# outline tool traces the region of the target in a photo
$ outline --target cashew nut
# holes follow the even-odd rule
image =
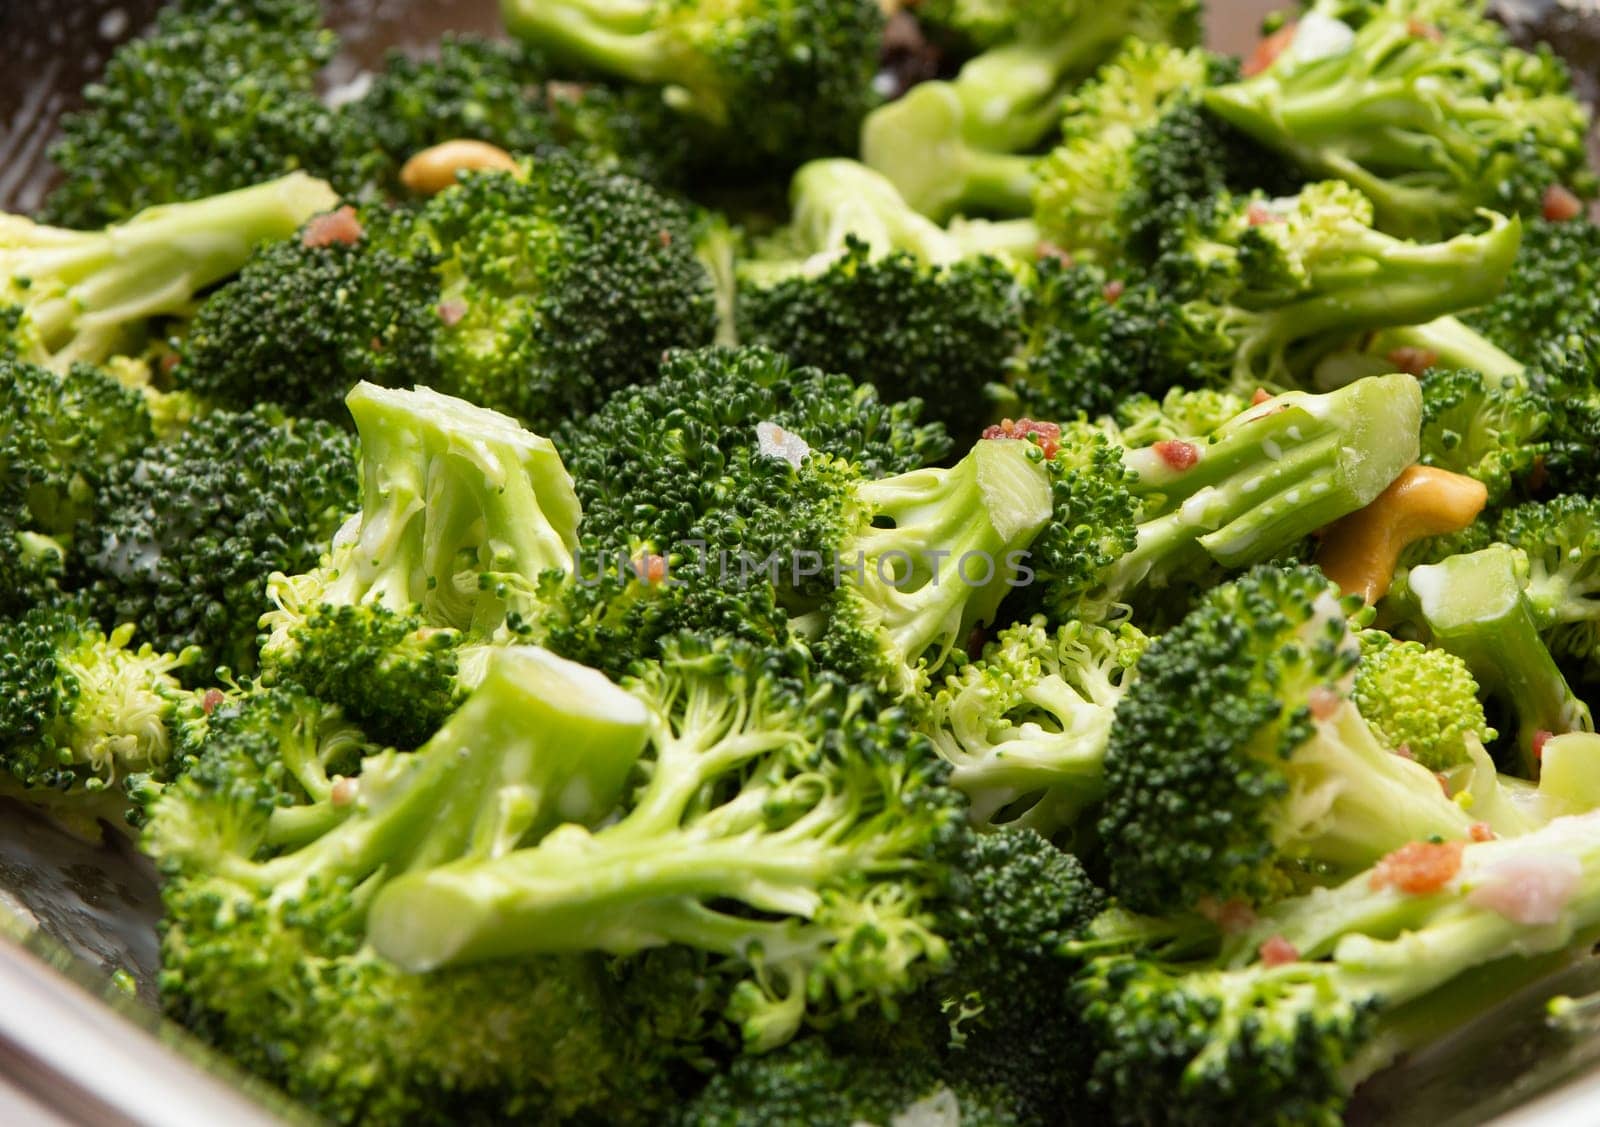
[[[470,171],[518,171],[516,161],[506,151],[486,142],[466,139],[455,139],[438,144],[414,154],[400,170],[399,179],[408,190],[421,195],[434,195],[454,185],[460,173]]]

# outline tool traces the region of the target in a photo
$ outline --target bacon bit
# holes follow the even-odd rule
[[[1326,721],[1336,714],[1344,702],[1339,693],[1325,686],[1318,686],[1308,694],[1308,703],[1311,714],[1318,721]]]
[[[631,566],[637,578],[652,584],[659,583],[666,579],[668,572],[668,562],[664,556],[654,553],[644,553],[632,562]]]
[[[1531,749],[1535,759],[1541,761],[1546,743],[1554,737],[1554,733],[1547,730],[1538,730],[1533,737]]]
[[[1031,436],[1037,437],[1037,444],[1047,459],[1053,459],[1059,450],[1061,431],[1059,424],[1025,419],[1014,420],[1007,418],[999,424],[988,427],[981,433],[981,438],[987,440],[999,439],[1026,440]]]
[[[1274,935],[1260,945],[1259,952],[1262,963],[1268,967],[1278,967],[1299,961],[1300,955],[1294,945],[1280,935]]]
[[[1495,840],[1496,836],[1493,830],[1486,822],[1475,822],[1469,829],[1469,834],[1471,841],[1479,843]]]
[[[1195,905],[1196,912],[1220,928],[1227,935],[1239,935],[1256,925],[1257,919],[1255,911],[1246,901],[1236,898],[1220,904],[1212,897],[1203,897]]]
[[[1415,346],[1401,346],[1390,351],[1385,358],[1397,371],[1418,377],[1437,364],[1439,357],[1435,351]]]
[[[1291,21],[1273,33],[1260,40],[1250,55],[1241,66],[1241,75],[1245,78],[1252,77],[1267,70],[1293,41],[1298,25]]]
[[[664,228],[658,231],[657,237],[659,244],[663,249],[672,246],[673,238],[672,232]]]
[[[225,699],[222,691],[212,687],[206,691],[202,698],[201,707],[206,716],[210,716],[214,711]]]
[[[333,782],[330,792],[330,802],[336,807],[346,806],[352,803],[357,796],[359,789],[359,781],[354,778],[338,776]]]
[[[1440,842],[1412,842],[1390,853],[1377,864],[1369,879],[1369,887],[1376,892],[1390,886],[1407,895],[1423,895],[1439,891],[1460,871],[1465,843],[1461,841]]]
[[[1260,201],[1252,201],[1248,206],[1246,212],[1247,224],[1253,227],[1287,222],[1284,218],[1273,211]]]
[[[986,631],[980,626],[975,626],[971,631],[966,641],[965,652],[971,660],[976,661],[980,659],[987,640]]]
[[[1440,786],[1442,791],[1447,798],[1451,796],[1450,782],[1446,775],[1441,772],[1435,772],[1434,777]]]
[[[359,241],[363,234],[363,229],[353,206],[345,205],[332,212],[313,218],[307,225],[302,236],[302,245],[308,248],[323,248],[334,244],[353,245]]]
[[[1547,221],[1564,222],[1578,218],[1583,212],[1583,205],[1579,198],[1567,188],[1558,184],[1551,184],[1545,190],[1542,200],[1542,215]]]
[[[1200,456],[1198,448],[1194,444],[1180,440],[1164,440],[1154,444],[1152,448],[1159,457],[1174,471],[1181,472],[1188,470],[1198,462]]]
[[[1115,303],[1125,291],[1125,283],[1119,279],[1113,279],[1104,285],[1102,292],[1105,301],[1109,303]]]
[[[1407,21],[1407,29],[1409,34],[1416,38],[1421,38],[1436,42],[1441,42],[1443,38],[1442,33],[1438,27],[1413,17]]]
[[[382,339],[377,336],[373,336],[370,340],[369,345],[372,351],[381,353],[385,351],[385,345]]]
[[[452,299],[440,303],[437,307],[437,313],[442,323],[447,327],[453,327],[460,323],[469,309],[464,301],[457,299]]]
[[[1530,470],[1526,483],[1528,490],[1533,493],[1539,493],[1548,482],[1548,470],[1544,455],[1536,455]]]
[[[1258,387],[1253,394],[1251,401],[1251,407],[1258,406],[1271,400],[1274,396],[1263,388]]]
[[[586,84],[569,81],[552,80],[546,82],[544,87],[546,95],[550,99],[568,102],[575,102],[580,101],[586,92]]]
[[[1068,267],[1072,266],[1074,261],[1069,251],[1049,240],[1043,240],[1038,243],[1035,249],[1036,259],[1054,259],[1062,265]]]
[[[158,368],[160,373],[164,376],[170,375],[178,366],[180,359],[178,354],[174,352],[170,352],[162,355],[158,362]]]
[[[1415,761],[1415,756],[1408,744],[1402,744],[1395,750],[1395,754],[1406,760]]]

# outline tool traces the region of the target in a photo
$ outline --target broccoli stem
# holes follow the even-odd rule
[[[290,237],[308,218],[337,204],[337,194],[324,182],[299,173],[259,185],[191,202],[153,207],[103,231],[82,232],[43,227],[12,215],[0,219],[0,269],[26,309],[28,330],[38,354],[30,358],[61,371],[78,361],[101,362],[117,349],[132,326],[151,317],[186,313],[198,292],[238,271],[258,244]]]
[[[1539,634],[1533,610],[1524,593],[1522,575],[1525,563],[1516,550],[1502,544],[1478,552],[1453,556],[1440,563],[1411,569],[1408,582],[1437,645],[1464,659],[1484,690],[1502,698],[1517,716],[1517,772],[1526,778],[1537,778],[1539,763],[1534,751],[1544,736],[1594,729],[1589,709],[1573,692]]]
[[[645,744],[648,716],[640,702],[593,671],[532,647],[508,647],[497,653],[481,685],[428,743],[415,753],[389,751],[366,760],[350,794],[333,790],[324,804],[314,804],[283,829],[292,838],[325,821],[334,827],[303,848],[255,866],[250,878],[281,901],[295,901],[319,880],[361,881],[381,870],[386,876],[466,858],[494,858],[564,822],[595,822],[611,810]],[[336,818],[334,806],[352,806],[350,813]]]
[[[1156,582],[1187,558],[1190,545],[1198,544],[1213,560],[1233,569],[1267,558],[1336,519],[1367,505],[1419,456],[1421,393],[1413,377],[1396,374],[1362,379],[1329,394],[1289,392],[1263,403],[1219,428],[1207,441],[1186,444],[1197,458],[1191,466],[1172,461],[1167,443],[1126,453],[1125,465],[1136,474],[1133,491],[1157,507],[1139,526],[1137,546],[1115,564],[1107,585],[1113,598],[1146,581]]]
[[[1454,316],[1443,316],[1423,324],[1386,329],[1375,336],[1365,351],[1385,357],[1400,347],[1419,349],[1435,358],[1430,366],[1449,369],[1473,369],[1494,380],[1520,376],[1525,370],[1524,365],[1509,355]]]

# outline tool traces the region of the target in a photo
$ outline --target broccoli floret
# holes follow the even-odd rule
[[[773,510],[795,502],[794,444],[848,463],[873,476],[905,472],[940,460],[950,447],[942,427],[918,424],[919,403],[882,404],[873,388],[814,368],[792,368],[782,355],[758,347],[675,352],[664,361],[658,382],[621,390],[591,416],[566,420],[555,438],[573,474],[585,514],[577,580],[549,594],[538,628],[542,643],[567,656],[621,676],[636,659],[656,657],[656,641],[681,629],[710,632],[781,648],[789,643],[788,612],[779,605],[767,561],[790,574],[801,550],[814,550],[792,512]]]
[[[1140,217],[1128,214],[1125,199],[1136,190],[1141,169],[1135,151],[1141,134],[1155,126],[1167,108],[1191,96],[1208,82],[1216,65],[1205,52],[1133,39],[1063,103],[1061,141],[1039,167],[1033,214],[1043,236],[1076,257],[1115,262],[1129,255],[1126,241],[1129,224]]]
[[[1320,0],[1309,7],[1290,46],[1259,74],[1203,93],[1205,107],[1315,175],[1346,179],[1374,201],[1381,227],[1396,234],[1432,239],[1468,226],[1481,209],[1537,214],[1547,186],[1583,175],[1587,116],[1573,95],[1566,67],[1545,47],[1531,53],[1510,47],[1502,28],[1483,17],[1481,5],[1427,0]]]
[[[322,28],[319,5],[313,0],[181,0],[164,6],[150,32],[115,51],[101,79],[84,90],[85,108],[65,115],[50,157],[64,177],[45,202],[43,221],[85,229],[125,221],[146,208],[230,192],[299,170],[334,179],[343,191],[359,188],[367,142],[321,101],[315,88],[317,74],[337,49],[333,35]]]
[[[295,414],[345,421],[344,397],[354,385],[365,380],[385,386],[439,383],[440,375],[433,344],[442,325],[434,260],[424,251],[399,253],[382,234],[369,234],[363,227],[384,222],[374,207],[351,219],[348,239],[317,238],[315,221],[300,237],[264,246],[244,265],[238,276],[209,295],[186,328],[173,378],[176,384],[226,408],[244,411],[259,402],[272,402]]]
[[[76,606],[72,603],[34,609],[18,618],[0,621],[0,765],[24,788],[71,792],[72,802],[91,800],[136,772],[164,779],[174,766],[175,729],[187,697],[172,672],[194,658],[193,651],[176,654],[160,653],[147,644],[133,647],[134,628],[122,625],[107,635]]]
[[[1387,749],[1347,698],[1359,652],[1336,588],[1313,568],[1275,569],[1268,565],[1213,590],[1180,624],[1151,644],[1137,664],[1135,681],[1118,706],[1106,759],[1106,798],[1099,829],[1110,857],[1110,891],[1135,911],[1169,912],[1176,906],[1272,899],[1314,876],[1358,870],[1407,842],[1429,838],[1466,839],[1471,819],[1442,793],[1430,770]]]
[[[19,216],[0,216],[0,304],[20,311],[10,318],[11,330],[0,342],[0,351],[63,371],[74,362],[100,363],[119,352],[137,352],[153,318],[187,314],[197,293],[237,272],[258,244],[288,237],[313,214],[330,208],[337,200],[326,184],[297,173],[283,179],[189,203],[151,208],[105,230],[81,232],[43,226]]]
[[[1600,254],[1600,226],[1581,218],[1567,221],[1534,220],[1526,224],[1522,246],[1504,288],[1494,300],[1462,317],[1467,323],[1513,355],[1531,360],[1573,338],[1592,338],[1600,334]]]
[[[360,439],[360,513],[322,546],[327,553],[314,571],[272,575],[267,591],[276,608],[260,620],[266,635],[260,659],[268,676],[303,686],[403,746],[413,746],[433,730],[471,679],[460,680],[463,644],[499,641],[510,617],[530,612],[543,573],[572,571],[580,509],[571,478],[551,441],[524,430],[508,417],[423,388],[407,391],[360,384],[346,399]]]
[[[1372,502],[1416,457],[1420,402],[1415,380],[1399,374],[1368,378],[1321,396],[1294,391],[1259,403],[1202,438],[1164,440],[1138,450],[1123,450],[1091,427],[1064,432],[1061,447],[1050,461],[1056,506],[1052,524],[1035,542],[1033,554],[1042,604],[1052,617],[1100,619],[1122,602],[1152,620],[1182,609],[1189,589],[1209,585],[1219,569],[1240,569],[1273,560],[1325,525]],[[1163,591],[1176,588],[1176,601]]]
[[[1123,0],[1103,5],[1038,6],[1019,14],[1015,38],[994,46],[967,62],[953,80],[921,83],[898,100],[871,112],[863,123],[860,142],[863,161],[891,179],[914,209],[941,221],[958,212],[970,211],[1020,217],[1030,213],[1039,159],[1031,153],[1063,119],[1063,99],[1074,83],[1100,65],[1129,37],[1189,47],[1199,39],[1198,6],[1188,0]]]
[[[987,415],[989,385],[999,381],[1005,360],[1018,344],[1017,324],[1024,298],[1017,267],[992,254],[967,254],[961,235],[941,230],[913,212],[883,178],[851,160],[814,161],[798,171],[792,183],[793,225],[773,238],[758,256],[741,264],[737,305],[738,339],[787,353],[796,363],[844,373],[875,386],[887,400],[918,398],[929,406],[929,417],[974,434]]]
[[[1434,369],[1421,380],[1423,410],[1421,462],[1472,477],[1486,485],[1493,504],[1532,475],[1545,448],[1542,438],[1550,419],[1551,403],[1520,374],[1489,376],[1469,369]]]
[[[502,957],[598,949],[624,956],[673,942],[725,959],[729,1016],[748,1047],[769,1050],[789,1040],[808,1015],[850,1014],[908,989],[924,961],[939,962],[946,948],[929,926],[927,902],[939,885],[931,849],[960,812],[940,782],[939,762],[897,709],[886,709],[860,688],[727,642],[681,637],[665,648],[660,664],[642,670],[632,689],[651,717],[643,784],[629,796],[619,817],[591,830],[572,820],[529,847],[408,872],[387,883],[372,902],[369,937],[379,953],[416,972]]]
[[[1408,640],[1397,640],[1378,630],[1367,630],[1359,635],[1362,650],[1351,699],[1379,737],[1392,749],[1407,754],[1431,770],[1441,772],[1469,762],[1469,737],[1486,746],[1496,740],[1497,732],[1489,726],[1479,696],[1479,686],[1464,661],[1450,652]]]
[[[1127,397],[1117,405],[1114,418],[1117,433],[1123,445],[1132,448],[1147,446],[1166,440],[1208,438],[1226,423],[1245,412],[1250,406],[1248,399],[1228,392],[1208,389],[1192,390],[1172,388],[1159,400],[1143,394]]]
[[[1600,553],[1600,499],[1565,493],[1544,502],[1531,502],[1502,511],[1495,523],[1493,539],[1522,551],[1527,558],[1526,594],[1550,651],[1559,659],[1590,663],[1600,650],[1600,576],[1596,558]]]
[[[582,1113],[645,1118],[658,1083],[646,1047],[635,1043],[599,964],[584,956],[520,960],[417,976],[382,958],[367,940],[367,908],[390,881],[464,856],[489,857],[546,833],[556,821],[596,822],[617,799],[645,741],[646,713],[640,703],[593,673],[529,648],[500,650],[483,684],[421,751],[374,753],[359,732],[313,699],[285,690],[252,693],[215,709],[195,765],[159,794],[141,843],[164,874],[162,1004],[191,1030],[332,1120],[382,1123],[441,1122],[462,1116],[563,1118]],[[467,1027],[494,1035],[462,1037]]]
[[[268,608],[267,579],[274,571],[297,572],[312,567],[358,502],[353,439],[342,430],[322,421],[285,419],[273,409],[259,408],[246,413],[215,412],[197,421],[175,442],[153,445],[110,468],[98,494],[99,519],[81,529],[74,543],[72,567],[89,591],[96,615],[107,624],[131,623],[158,650],[177,653],[193,645],[202,655],[185,670],[204,677],[219,663],[243,673],[256,666],[257,621]]]
[[[1495,545],[1477,552],[1452,556],[1441,562],[1412,568],[1406,578],[1405,589],[1390,598],[1414,600],[1418,616],[1430,631],[1433,643],[1463,659],[1483,688],[1512,714],[1516,741],[1507,756],[1514,773],[1529,779],[1537,778],[1539,746],[1551,735],[1594,729],[1588,706],[1574,693],[1539,634],[1538,620],[1523,587],[1528,574],[1528,557],[1507,545]]]
[[[950,783],[970,799],[970,815],[976,822],[1026,826],[1049,836],[1075,825],[1103,794],[1104,759],[1116,706],[1126,690],[1135,661],[1149,640],[1130,624],[1116,630],[1072,621],[1051,632],[1042,616],[1006,629],[985,647],[981,657],[951,674],[930,702],[925,724],[937,751],[952,767]]]
[[[1175,963],[1148,955],[1112,955],[1093,959],[1074,986],[1073,999],[1097,1034],[1092,1089],[1118,1122],[1206,1124],[1237,1117],[1252,1122],[1337,1123],[1354,1086],[1407,1048],[1436,1038],[1570,959],[1568,948],[1595,925],[1596,816],[1592,815],[1558,821],[1524,837],[1464,845],[1418,843],[1344,885],[1276,905],[1216,958]],[[1419,883],[1397,889],[1414,872]]]
[[[402,233],[400,254],[416,254],[418,245],[438,259],[438,390],[514,415],[538,429],[592,409],[612,390],[653,378],[664,349],[711,343],[717,315],[710,280],[696,256],[693,224],[686,209],[640,181],[600,171],[555,154],[524,165],[520,174],[473,175],[432,199],[418,215],[414,237]]]
[[[449,33],[437,44],[437,53],[421,60],[393,52],[360,99],[340,111],[384,154],[382,177],[396,191],[398,171],[411,156],[433,145],[460,138],[483,140],[510,152],[540,157],[557,150],[571,152],[589,165],[634,176],[661,186],[675,186],[684,179],[690,152],[689,140],[676,114],[655,89],[564,80],[539,53],[524,45]]]
[[[708,171],[769,171],[772,160],[794,166],[808,159],[853,150],[860,119],[877,100],[872,87],[884,20],[875,0],[741,0],[727,5],[695,0],[628,0],[623,4],[578,0],[501,0],[502,19],[513,36],[555,58],[632,82],[658,87],[670,105],[708,129],[703,144]]]

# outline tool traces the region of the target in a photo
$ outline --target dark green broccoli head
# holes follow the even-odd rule
[[[235,278],[207,297],[186,329],[174,378],[177,385],[231,410],[247,410],[258,402],[276,403],[291,413],[348,422],[344,396],[363,379],[384,386],[438,383],[439,369],[434,354],[435,335],[443,330],[433,258],[421,247],[400,252],[382,228],[403,221],[387,219],[369,208],[349,227],[349,238],[326,239],[310,226],[300,237],[262,247]]]
[[[149,206],[194,199],[252,185],[300,168],[353,188],[360,185],[363,142],[317,97],[315,78],[337,47],[332,33],[322,29],[319,5],[313,0],[182,0],[164,7],[150,32],[115,51],[100,81],[86,88],[84,108],[67,115],[50,156],[64,177],[42,209],[46,221],[85,229],[124,219]]]
[[[1573,338],[1592,338],[1600,333],[1600,227],[1584,218],[1561,221],[1535,219],[1526,223],[1516,262],[1501,294],[1488,304],[1461,316],[1463,320],[1513,356],[1531,364],[1550,348],[1558,348]]]
[[[1504,510],[1495,521],[1492,538],[1527,553],[1527,574],[1525,588],[1547,646],[1558,659],[1592,663],[1600,649],[1600,500],[1583,494],[1563,494],[1542,502],[1531,502]]]
[[[1499,500],[1514,488],[1528,483],[1546,451],[1545,435],[1553,409],[1560,408],[1522,376],[1491,377],[1469,370],[1432,370],[1421,380],[1423,409],[1421,462],[1475,478],[1487,487],[1491,504]]]
[[[688,210],[638,180],[589,168],[574,160],[552,156],[526,164],[521,174],[474,175],[432,199],[417,217],[416,237],[439,257],[441,327],[436,340],[440,390],[516,416],[539,430],[594,408],[611,390],[652,379],[665,349],[709,343],[716,327],[711,282],[696,256]],[[411,239],[404,239],[404,253],[414,253]]]
[[[972,437],[989,416],[988,386],[1001,378],[1006,357],[1015,350],[1022,291],[1012,268],[986,255],[932,267],[903,252],[875,259],[867,245],[850,236],[846,252],[819,275],[787,278],[765,287],[745,284],[738,295],[739,339],[786,353],[795,363],[848,374],[861,382],[873,384],[886,400],[920,399],[927,407],[927,416]]]
[[[148,447],[140,456],[117,463],[100,491],[100,519],[83,529],[74,547],[75,567],[89,589],[96,614],[109,623],[136,623],[142,638],[171,653],[196,645],[202,653],[194,668],[206,672],[219,663],[244,672],[255,667],[258,620],[267,609],[266,584],[270,573],[306,571],[317,562],[339,527],[358,505],[353,438],[332,424],[310,420],[287,420],[270,408],[258,408],[242,414],[218,412],[201,419],[175,442]]]
[[[421,59],[394,52],[359,100],[342,110],[385,155],[385,176],[393,188],[399,168],[414,154],[433,145],[462,137],[485,141],[513,153],[540,156],[557,149],[573,152],[588,164],[633,175],[658,185],[675,185],[683,179],[689,154],[688,137],[676,114],[655,89],[568,80],[539,52],[524,45],[450,33],[440,41],[436,55]]]
[[[559,60],[640,84],[662,87],[668,103],[707,129],[701,147],[708,173],[724,178],[732,171],[769,172],[774,159],[791,166],[813,157],[853,150],[861,117],[878,101],[873,89],[884,15],[873,0],[747,0],[714,4],[699,0],[652,0],[635,6],[622,18],[597,0],[502,0],[502,14],[510,34]]]
[[[1157,913],[1202,902],[1257,901],[1276,897],[1313,872],[1359,869],[1413,839],[1466,837],[1469,820],[1440,790],[1430,771],[1384,747],[1345,698],[1359,655],[1337,589],[1314,568],[1277,569],[1266,565],[1208,593],[1193,612],[1144,651],[1132,686],[1119,704],[1106,759],[1107,796],[1099,829],[1110,863],[1111,890],[1130,909]]]

